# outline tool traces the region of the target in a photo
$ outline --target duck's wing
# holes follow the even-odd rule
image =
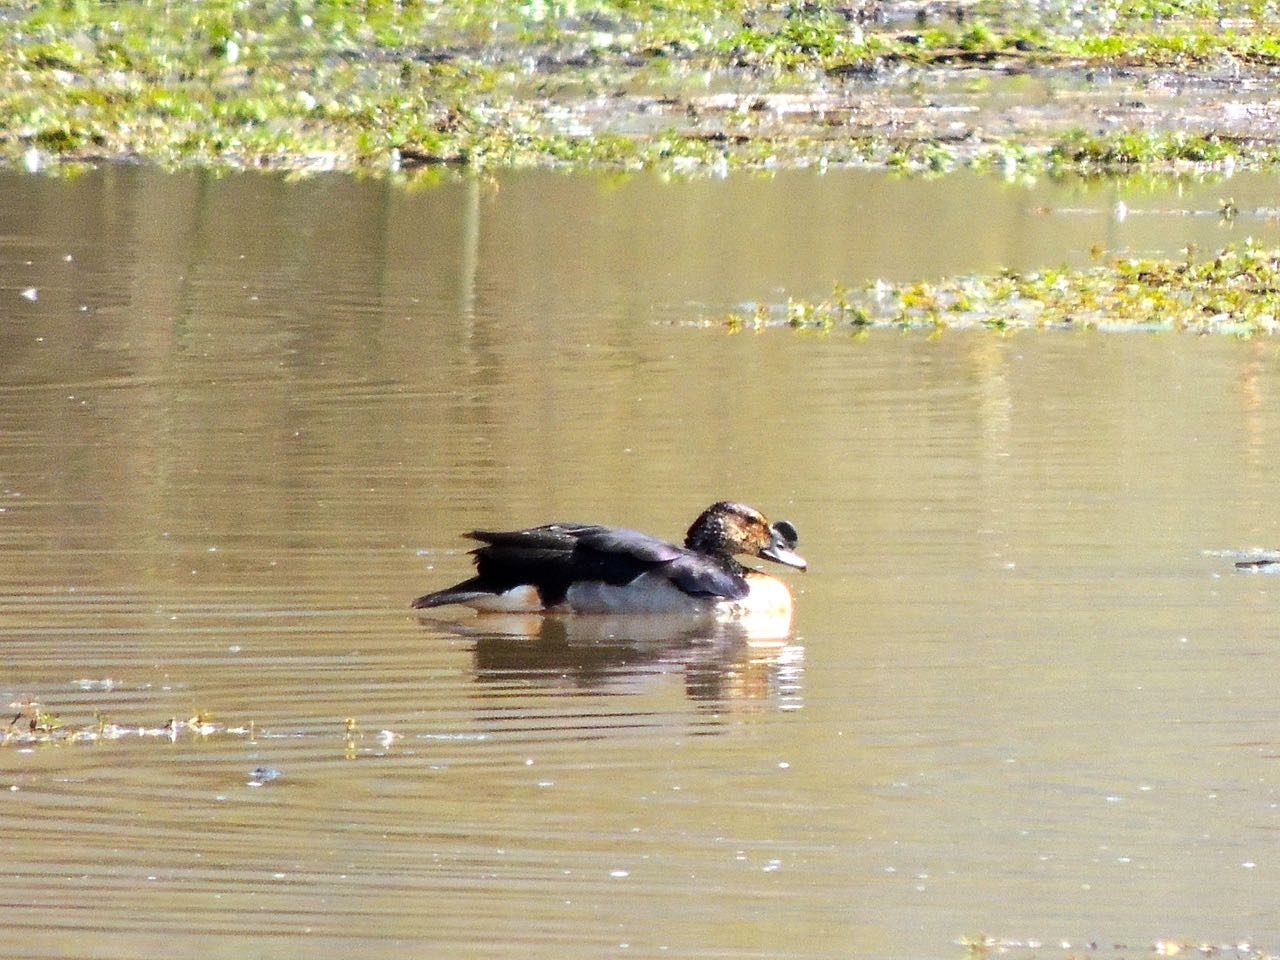
[[[621,586],[659,565],[676,559],[681,551],[675,546],[632,530],[580,523],[558,523],[516,531],[473,531],[467,535],[485,544],[473,551],[479,578],[501,584],[534,583],[553,599],[575,582],[601,582]]]
[[[480,579],[506,584],[535,583],[551,607],[574,583],[595,581],[621,587],[641,576],[658,568],[680,589],[689,595],[740,599],[749,591],[745,580],[726,571],[702,555],[633,529],[581,523],[557,523],[513,532],[473,531],[467,535],[486,544],[474,551]]]
[[[613,562],[623,568],[629,565],[620,559],[628,558],[635,573],[620,582],[629,583],[635,576],[661,566],[665,576],[682,591],[692,596],[740,599],[747,594],[749,587],[744,579],[729,572],[702,555],[640,532],[623,528],[593,527],[580,532],[578,537],[581,551],[616,558]],[[605,580],[612,584],[620,581]]]
[[[694,554],[674,560],[669,569],[669,578],[682,590],[690,595],[720,598],[730,600],[739,600],[747,596],[750,590],[747,581],[741,576],[733,574]]]

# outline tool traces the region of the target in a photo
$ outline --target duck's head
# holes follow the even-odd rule
[[[807,562],[795,552],[798,536],[795,526],[784,520],[771,524],[759,511],[740,503],[722,501],[709,506],[694,522],[687,533],[685,544],[686,548],[705,554],[727,556],[745,554],[759,557],[801,569],[807,569]]]

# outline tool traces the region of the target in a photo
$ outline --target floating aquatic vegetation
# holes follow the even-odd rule
[[[119,722],[96,710],[91,722],[77,724],[63,720],[35,698],[26,698],[9,704],[14,713],[6,725],[0,720],[0,746],[27,747],[37,745],[87,743],[119,740],[136,737],[175,741],[181,736],[204,738],[219,736],[252,740],[284,735],[263,730],[253,720],[233,724],[221,722],[205,711],[199,711],[187,718],[171,717],[162,723],[149,725]],[[364,736],[355,718],[348,717],[333,724],[333,735],[350,753]],[[380,748],[385,750],[402,738],[401,734],[385,729],[378,732],[375,739]],[[111,689],[115,681],[77,680],[76,685],[83,689]],[[253,770],[253,778],[265,783],[279,775],[269,773],[274,768],[263,767]]]
[[[37,700],[29,698],[9,704],[15,713],[7,725],[0,729],[0,746],[22,746],[35,744],[91,742],[122,739],[128,737],[148,737],[175,740],[184,732],[205,738],[217,734],[253,738],[256,732],[255,724],[231,725],[219,723],[202,711],[184,719],[173,717],[161,724],[153,726],[122,723],[111,720],[103,713],[95,713],[92,723],[76,725],[64,721],[50,712]]]
[[[1106,4],[1021,2],[837,4],[717,0],[541,2],[394,3],[210,0],[197,4],[37,0],[8,8],[0,26],[0,158],[31,171],[62,168],[66,162],[145,157],[162,164],[285,168],[303,172],[356,169],[432,178],[442,166],[603,166],[717,174],[726,168],[884,163],[908,171],[939,173],[964,165],[1027,169],[1122,169],[1227,163],[1279,166],[1280,114],[1263,102],[1237,103],[1241,83],[1268,90],[1280,50],[1263,5],[1192,0],[1121,0]],[[1198,104],[1153,123],[1143,111],[1140,134],[1109,104],[1106,136],[1087,109],[1061,124],[1024,104],[1032,120],[998,136],[934,107],[901,78],[999,76],[1034,71],[1089,78],[1089,71],[1173,71],[1205,82],[1181,96]],[[729,91],[731,109],[717,109],[707,90]],[[912,122],[902,123],[900,96],[910,97]],[[1237,117],[1240,136],[1219,135]]]
[[[1093,940],[1049,939],[972,935],[958,938],[955,942],[971,957],[1017,957],[1021,956],[1052,957],[1060,950],[1066,957],[1127,957],[1141,956],[1162,957],[1195,956],[1225,960],[1277,960],[1277,955],[1261,948],[1247,940],[1232,942],[1190,940],[1174,938],[1159,938],[1145,944],[1131,944]]]
[[[1280,332],[1280,251],[1250,243],[1226,247],[1201,260],[1190,247],[1183,259],[1119,258],[1084,270],[1052,269],[1023,273],[1013,271],[901,284],[877,281],[855,292],[837,285],[831,297],[817,302],[790,298],[784,306],[756,305],[753,312],[732,314],[717,321],[732,332],[776,326],[823,330],[887,327],[929,329],[982,327],[1000,330],[1077,327],[1104,330],[1176,330],[1197,333],[1225,333],[1243,337]]]

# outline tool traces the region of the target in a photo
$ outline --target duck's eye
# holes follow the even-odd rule
[[[788,548],[794,548],[798,542],[798,532],[793,524],[784,520],[779,520],[772,525],[773,532],[782,540],[783,540]]]

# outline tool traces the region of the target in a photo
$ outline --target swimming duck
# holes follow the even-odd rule
[[[556,523],[510,532],[474,531],[465,535],[484,544],[472,551],[478,574],[447,589],[423,595],[411,603],[416,610],[459,603],[487,612],[664,613],[711,613],[730,617],[761,613],[791,613],[792,597],[785,583],[741,564],[733,555],[747,554],[805,570],[808,563],[795,552],[799,535],[789,521],[770,523],[759,511],[740,503],[720,501],[703,511],[688,530],[683,548],[631,529],[579,523]]]

